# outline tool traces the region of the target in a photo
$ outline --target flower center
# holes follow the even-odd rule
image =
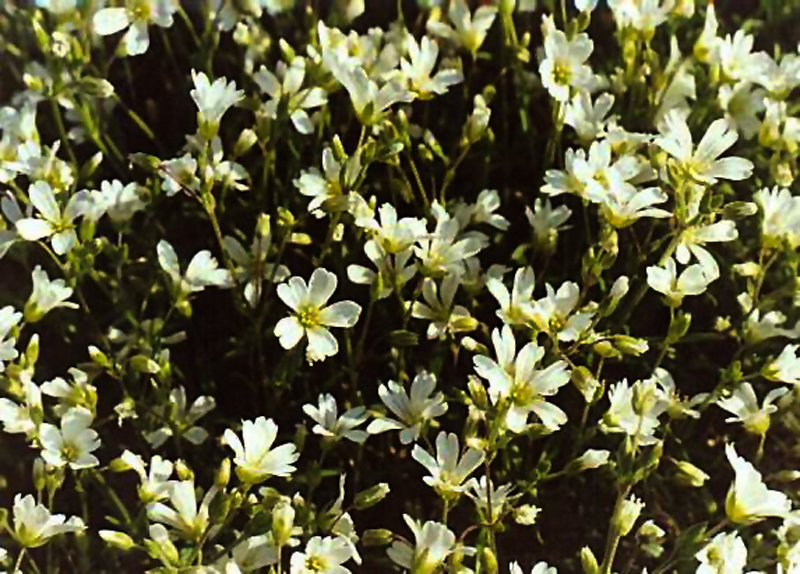
[[[307,557],[305,563],[305,568],[312,572],[321,572],[327,569],[327,562],[321,558],[317,556]]]
[[[553,77],[556,84],[561,85],[569,85],[570,83],[572,73],[569,67],[563,64],[559,63],[554,66],[553,73]]]
[[[319,325],[320,321],[320,310],[316,307],[308,306],[300,309],[297,314],[297,319],[304,328],[311,329]]]

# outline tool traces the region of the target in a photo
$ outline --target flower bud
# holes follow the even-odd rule
[[[488,410],[490,406],[488,395],[484,385],[476,376],[470,376],[468,382],[468,388],[470,396],[474,404],[481,410]]]
[[[673,461],[677,467],[678,473],[676,477],[679,483],[696,488],[702,487],[705,482],[709,479],[709,475],[694,465],[687,461]]]
[[[600,397],[597,397],[597,392],[601,385],[600,383],[585,366],[580,366],[572,371],[572,382],[584,396],[584,400],[588,403],[592,403]]]
[[[234,147],[234,157],[239,157],[245,154],[257,141],[257,135],[254,130],[246,127],[240,134]]]
[[[46,471],[44,461],[40,458],[36,458],[33,465],[33,480],[34,486],[37,492],[41,492],[45,488],[46,484]]]
[[[214,484],[218,489],[223,490],[226,488],[229,483],[230,479],[231,471],[231,462],[229,458],[225,458],[222,462],[220,466],[215,475]]]
[[[496,574],[499,572],[499,568],[496,556],[489,547],[484,547],[481,552],[480,557],[481,570],[489,574]]]
[[[393,541],[394,535],[390,530],[384,529],[371,529],[364,531],[361,541],[365,547],[376,547],[389,545]]]
[[[580,554],[581,563],[584,574],[599,574],[600,570],[597,560],[591,549],[587,546],[581,549]]]
[[[180,459],[175,462],[174,467],[179,480],[184,481],[189,481],[194,480],[194,473],[184,460]]]
[[[624,335],[615,335],[613,338],[613,342],[616,349],[627,355],[639,356],[647,351],[649,348],[647,341],[637,338]]]
[[[526,504],[514,509],[513,513],[514,519],[518,524],[529,526],[534,525],[540,511],[538,507]]]
[[[623,501],[618,513],[614,518],[614,526],[620,536],[624,537],[629,534],[638,518],[645,504],[634,496]]]
[[[122,532],[110,530],[100,530],[98,533],[103,540],[108,544],[124,551],[129,550],[136,546],[134,540],[128,535]]]
[[[282,499],[277,503],[273,509],[272,518],[272,534],[276,546],[281,547],[287,545],[291,537],[291,532],[294,524],[295,514],[295,510],[288,499]]]
[[[610,453],[606,450],[588,449],[578,460],[580,463],[580,469],[583,470],[595,469],[606,464],[608,461]]]
[[[383,500],[390,490],[388,483],[380,483],[360,492],[355,496],[354,503],[357,509],[363,510],[372,506]]]

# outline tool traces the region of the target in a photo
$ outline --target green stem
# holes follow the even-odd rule
[[[21,564],[26,552],[26,548],[23,547],[20,551],[20,552],[14,566],[12,570],[12,574],[15,574],[20,571]]]

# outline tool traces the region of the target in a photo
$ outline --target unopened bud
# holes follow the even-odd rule
[[[287,545],[291,537],[291,531],[294,525],[295,511],[291,503],[288,499],[283,499],[274,506],[272,517],[272,533],[276,546],[281,547]]]
[[[676,478],[679,482],[687,486],[698,488],[703,486],[705,482],[709,479],[709,475],[699,468],[688,461],[674,461],[678,471]]]
[[[184,460],[178,459],[174,465],[176,473],[178,477],[181,481],[190,481],[194,480],[194,473]]]
[[[234,156],[239,157],[245,154],[256,142],[258,138],[254,130],[246,127],[240,134],[234,147]]]
[[[627,355],[639,356],[646,352],[649,348],[647,341],[637,338],[624,335],[615,335],[613,338],[614,347],[623,353]]]
[[[488,547],[484,547],[480,555],[480,561],[482,568],[482,570],[488,574],[497,574],[499,570],[497,559],[493,551]]]
[[[587,546],[581,549],[580,554],[581,563],[584,574],[599,574],[600,570],[597,560],[591,549]]]
[[[383,500],[390,491],[389,485],[386,483],[380,483],[360,492],[355,496],[354,503],[357,509],[362,510],[373,506]]]
[[[100,530],[98,533],[103,540],[108,544],[124,551],[129,550],[136,546],[134,540],[128,535],[122,532],[110,530]]]
[[[229,458],[225,458],[222,462],[220,466],[215,475],[214,481],[214,485],[220,490],[224,490],[229,483],[231,474],[231,462]]]
[[[393,541],[394,535],[390,530],[384,529],[371,529],[364,531],[361,540],[365,547],[376,547],[389,545]]]
[[[474,404],[481,410],[488,410],[490,406],[488,395],[484,385],[476,376],[470,376],[468,383],[468,390]]]

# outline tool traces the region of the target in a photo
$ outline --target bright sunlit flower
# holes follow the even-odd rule
[[[122,39],[122,53],[128,55],[139,55],[144,53],[148,50],[150,42],[148,26],[151,22],[165,28],[172,26],[173,22],[173,15],[178,7],[176,0],[125,0],[125,7],[114,7],[104,8],[95,13],[92,20],[94,31],[101,36],[111,35],[128,28]]]
[[[141,456],[135,454],[126,449],[118,460],[128,468],[134,470],[140,478],[140,483],[138,490],[140,500],[146,504],[162,500],[169,496],[170,480],[174,466],[172,462],[156,455],[151,458],[149,473],[147,472],[144,461]]]
[[[317,423],[312,429],[314,433],[335,440],[346,438],[357,443],[363,443],[369,435],[366,431],[354,428],[365,422],[368,418],[365,407],[361,406],[351,408],[339,417],[336,401],[331,394],[319,394],[319,407],[309,404],[303,405],[303,411]]]
[[[728,518],[736,524],[751,524],[772,516],[783,516],[791,510],[791,502],[787,496],[781,492],[773,490],[769,490],[763,481],[761,475],[750,462],[739,456],[732,444],[727,444],[726,449],[726,455],[735,472],[735,477],[727,495],[725,507]]]
[[[85,408],[72,408],[62,415],[60,428],[44,422],[39,428],[39,439],[43,449],[41,455],[48,464],[57,467],[68,465],[75,470],[88,468],[99,465],[99,460],[91,453],[99,448],[101,443],[97,432],[90,428],[93,418],[92,413]]]
[[[182,273],[177,255],[171,244],[165,240],[160,240],[157,246],[158,261],[162,268],[170,277],[173,284],[180,293],[189,293],[202,291],[206,287],[213,286],[228,288],[234,285],[228,269],[220,268],[216,258],[207,250],[203,250],[195,254],[186,269],[185,273]]]
[[[235,453],[236,472],[242,482],[250,484],[256,484],[264,481],[270,476],[289,477],[295,470],[294,463],[299,457],[294,444],[290,443],[272,448],[277,436],[278,428],[272,419],[267,419],[262,416],[252,421],[243,421],[242,426],[243,442],[232,429],[227,429],[223,436],[222,442],[230,447]]]
[[[748,432],[758,435],[763,435],[768,431],[770,424],[770,415],[776,412],[778,408],[774,402],[789,391],[785,388],[779,388],[771,390],[764,399],[763,405],[759,407],[756,394],[750,382],[743,382],[730,397],[718,400],[717,405],[735,416],[727,418],[726,422],[732,423],[740,422]]]
[[[736,532],[726,533],[722,532],[718,534],[701,550],[695,556],[700,563],[695,574],[743,574],[747,560],[747,550],[743,541]]]
[[[777,358],[767,365],[763,372],[764,376],[772,380],[796,385],[800,385],[800,356],[797,352],[800,345],[792,344],[785,346],[783,350]]]
[[[304,336],[308,338],[308,346],[306,352],[308,362],[321,361],[328,357],[336,355],[338,351],[338,343],[327,327],[348,328],[354,326],[361,314],[361,306],[351,301],[342,301],[326,306],[338,283],[336,275],[319,267],[312,274],[307,285],[302,278],[295,276],[277,287],[277,293],[281,300],[294,312],[291,316],[281,319],[275,327],[274,331],[283,349],[291,349],[297,345]]]
[[[172,508],[161,502],[153,502],[147,506],[147,515],[150,520],[169,525],[189,540],[195,542],[199,541],[209,528],[210,522],[209,508],[212,501],[218,492],[217,487],[211,487],[206,493],[198,508],[194,482],[190,480],[184,481],[171,481],[169,488],[169,498]]]
[[[392,430],[400,430],[400,439],[403,444],[409,444],[417,439],[424,425],[446,412],[449,409],[442,392],[433,394],[436,384],[436,377],[428,372],[423,371],[416,375],[411,385],[410,394],[406,392],[402,385],[390,380],[387,385],[379,385],[379,395],[381,400],[399,420],[388,418],[377,418],[368,425],[367,432],[374,434]]]
[[[719,179],[742,180],[749,178],[753,169],[753,164],[749,160],[738,157],[718,157],[734,144],[738,138],[736,131],[732,130],[726,120],[720,119],[712,123],[695,149],[685,116],[676,112],[670,112],[665,117],[660,136],[656,137],[655,143],[675,159],[677,168],[688,178],[697,182],[710,185]]]
[[[26,495],[16,494],[13,507],[14,525],[13,536],[20,545],[25,548],[35,548],[44,545],[51,537],[67,533],[82,533],[85,529],[85,523],[78,517],[72,517],[68,519],[62,514],[51,514],[47,507],[42,504],[36,504],[33,495]]]
[[[457,434],[441,432],[438,435],[436,441],[436,458],[416,444],[412,451],[412,457],[425,467],[432,475],[423,478],[424,482],[444,495],[464,492],[467,488],[464,484],[470,474],[481,465],[485,457],[483,451],[471,447],[461,456]]]
[[[213,140],[217,133],[221,119],[228,109],[236,104],[244,98],[244,91],[235,89],[237,84],[233,81],[229,83],[225,78],[217,78],[212,85],[205,73],[192,70],[192,79],[195,87],[189,92],[198,108],[198,123],[201,135],[208,141]]]
[[[449,2],[448,17],[453,26],[443,23],[430,20],[427,23],[427,29],[430,33],[448,40],[470,52],[474,56],[482,44],[497,15],[497,9],[493,6],[482,5],[473,14],[469,10],[466,0],[452,0]]]
[[[290,574],[350,574],[350,570],[341,565],[353,557],[352,545],[346,540],[339,537],[323,537],[315,536],[309,540],[303,552],[296,552],[291,555]]]
[[[73,221],[85,213],[89,205],[89,198],[87,192],[80,192],[71,196],[63,212],[57,202],[53,191],[49,184],[43,181],[37,181],[29,187],[29,197],[32,204],[40,212],[40,218],[23,218],[16,222],[17,231],[22,238],[29,241],[35,241],[49,236],[54,253],[62,256],[78,244],[78,239]]]
[[[170,420],[170,424],[164,426],[155,431],[144,435],[147,442],[155,449],[160,448],[169,437],[173,436],[177,439],[184,438],[194,445],[202,444],[208,437],[208,432],[200,426],[194,425],[198,420],[215,408],[216,404],[214,398],[209,396],[199,396],[187,410],[187,399],[184,387],[180,386],[171,391],[167,408],[166,417]]]
[[[587,34],[581,33],[570,39],[563,31],[552,28],[546,35],[544,45],[545,57],[540,64],[539,69],[543,85],[554,99],[564,103],[569,102],[572,89],[588,87],[593,76],[591,68],[586,63],[593,50],[593,43]]]
[[[32,272],[32,279],[33,285],[32,292],[24,308],[24,317],[27,322],[31,323],[39,321],[51,310],[61,307],[73,309],[78,309],[78,304],[66,300],[73,294],[73,289],[67,285],[63,279],[50,280],[46,272],[38,264]]]
[[[447,558],[456,548],[456,538],[454,533],[444,525],[438,522],[428,521],[423,524],[404,514],[404,519],[414,534],[415,541],[413,546],[405,541],[395,541],[387,551],[389,558],[398,565],[406,569],[411,570],[413,566],[415,572],[432,573],[437,571],[444,563]]]

